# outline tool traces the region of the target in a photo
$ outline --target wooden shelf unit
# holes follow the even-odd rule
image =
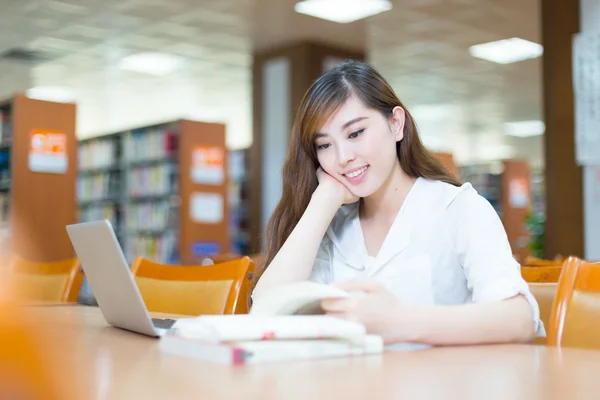
[[[32,99],[20,94],[0,104],[0,228],[4,259],[14,254],[31,261],[50,262],[73,257],[73,249],[64,226],[75,222],[76,216],[75,190],[77,171],[77,142],[75,134],[76,116],[76,105],[69,103],[58,103]]]
[[[144,256],[157,262],[190,264],[199,263],[204,257],[230,252],[229,231],[227,152],[225,145],[225,125],[186,120],[178,120],[87,139],[80,141],[80,172],[78,181],[79,221],[106,219],[111,221],[130,264],[136,256]]]

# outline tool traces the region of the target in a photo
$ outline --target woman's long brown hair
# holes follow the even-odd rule
[[[421,141],[413,118],[398,98],[389,84],[373,66],[357,61],[345,61],[325,73],[315,81],[306,93],[298,109],[291,134],[289,150],[282,170],[283,190],[282,196],[267,225],[263,262],[257,268],[258,278],[276,255],[304,213],[317,186],[316,170],[319,166],[313,140],[314,134],[341,105],[352,95],[356,96],[368,107],[379,111],[387,118],[391,118],[393,107],[400,106],[405,112],[404,138],[396,144],[397,155],[402,169],[409,176],[414,178],[419,177],[446,182],[459,187],[460,182],[446,170],[435,156],[425,148]]]

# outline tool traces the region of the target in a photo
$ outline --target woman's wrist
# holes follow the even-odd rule
[[[390,342],[399,343],[403,343],[419,342],[421,339],[420,325],[419,321],[422,320],[420,317],[421,312],[426,314],[427,310],[398,304],[393,309],[388,322],[388,327],[386,337],[391,338]]]
[[[316,189],[313,193],[311,201],[315,201],[324,206],[335,210],[336,212],[343,204],[343,193],[339,193],[338,191],[334,190],[326,185],[319,184]]]

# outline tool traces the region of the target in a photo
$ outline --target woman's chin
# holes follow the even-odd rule
[[[365,198],[370,196],[376,191],[372,190],[368,190],[367,188],[362,189],[364,188],[359,189],[353,188],[354,189],[349,191],[354,195],[360,198]]]

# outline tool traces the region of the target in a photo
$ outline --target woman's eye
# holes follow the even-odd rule
[[[329,147],[329,144],[320,144],[322,145],[317,145],[317,150],[321,150],[325,149]]]
[[[362,129],[351,133],[349,136],[349,138],[355,138],[357,137],[364,132],[364,129]]]

